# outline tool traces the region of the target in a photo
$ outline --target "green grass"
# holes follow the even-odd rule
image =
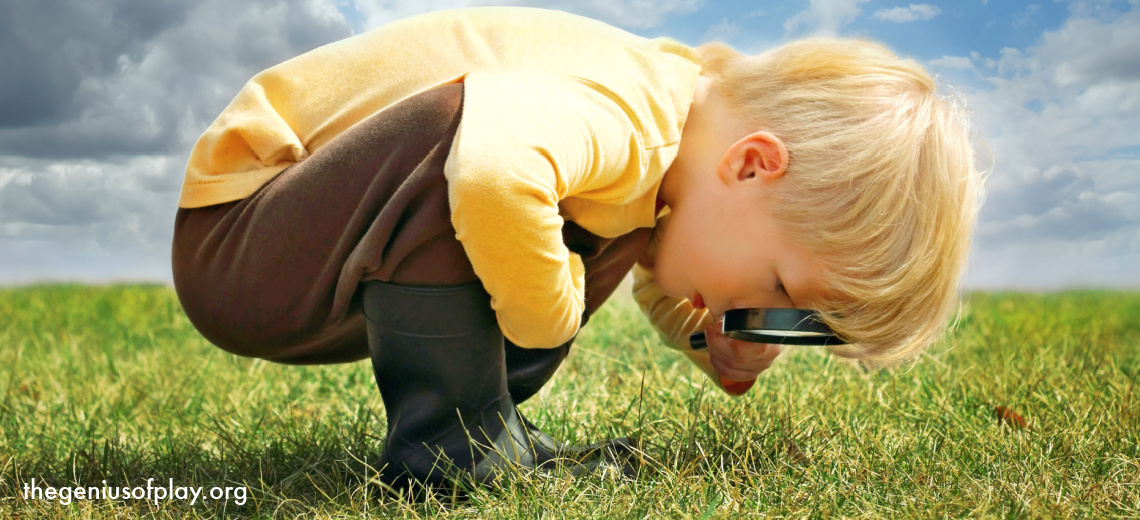
[[[635,482],[604,476],[577,479],[531,476],[475,493],[468,502],[409,504],[369,496],[360,480],[381,447],[385,416],[367,363],[308,367],[283,366],[232,356],[206,343],[189,324],[171,289],[159,286],[65,286],[0,289],[0,518],[186,518],[224,516],[266,518],[442,517],[447,518],[619,518],[830,517],[1140,517],[1140,297],[1140,293],[971,294],[955,332],[915,364],[871,372],[807,347],[784,355],[743,398],[730,398],[709,387],[703,375],[676,354],[662,348],[635,309],[611,303],[587,326],[559,375],[522,411],[555,437],[577,442],[633,433],[642,439],[648,462]],[[42,486],[145,485],[148,478],[178,486],[247,486],[247,503],[123,500],[56,502],[22,499],[23,485],[33,478]],[[1025,418],[1027,428],[997,418],[996,407],[1005,407]]]

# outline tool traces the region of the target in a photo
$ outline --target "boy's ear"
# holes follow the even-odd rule
[[[727,149],[717,170],[718,175],[723,182],[743,181],[751,179],[772,180],[780,178],[786,171],[788,160],[788,152],[783,141],[769,132],[761,131],[752,133],[740,139]]]

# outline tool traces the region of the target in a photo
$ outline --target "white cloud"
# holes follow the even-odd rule
[[[798,36],[804,34],[809,34],[815,36],[838,36],[842,27],[854,21],[862,12],[858,5],[870,0],[809,0],[809,8],[790,17],[784,24],[785,31],[790,36]]]
[[[970,58],[957,56],[945,56],[932,60],[928,64],[937,69],[948,69],[969,70],[973,70],[976,68]]]
[[[740,32],[741,28],[740,24],[731,22],[724,18],[720,23],[710,26],[698,42],[703,43],[712,41],[727,42],[736,36]]]
[[[1119,13],[1113,4],[1115,0],[1070,0],[1068,8],[1072,18],[1092,18],[1107,22],[1116,17]],[[1129,0],[1133,6],[1138,5],[1137,0]]]
[[[1016,247],[990,250],[980,258],[975,251],[967,268],[968,287],[990,289],[1028,289],[1032,290],[1095,287],[1117,290],[1138,289],[1140,285],[1135,278],[1127,275],[1140,263],[1140,230],[1133,230],[1132,234],[1122,233],[1109,238],[1084,241],[1075,247],[1073,243],[1066,241],[1054,241],[1020,244]]]
[[[706,0],[563,0],[551,1],[529,0],[352,0],[353,7],[363,18],[362,29],[367,30],[418,14],[445,9],[498,5],[527,6],[561,10],[597,19],[621,27],[633,29],[654,27],[660,24],[666,16],[693,12]]]
[[[597,19],[621,27],[633,29],[641,29],[655,27],[662,23],[666,16],[684,14],[696,11],[706,0],[560,0],[555,2],[531,0],[526,4],[546,8],[559,9]]]
[[[1040,53],[1055,64],[1053,68],[1053,80],[1059,87],[1084,86],[1107,79],[1129,82],[1140,80],[1140,33],[1140,13],[1132,12],[1113,21],[1105,23],[1092,19],[1071,20],[1057,31],[1046,33],[1042,40]]]
[[[1040,4],[1030,4],[1025,7],[1024,11],[1017,16],[1011,23],[1012,28],[1020,28],[1031,24],[1040,12],[1041,8]]]
[[[931,68],[945,70],[957,68],[989,86],[969,89],[968,97],[983,135],[987,136],[997,159],[987,187],[986,204],[981,213],[972,263],[982,266],[971,270],[966,284],[979,287],[1062,287],[1081,281],[1125,287],[1140,287],[1140,182],[1140,56],[1133,50],[1140,47],[1140,12],[1100,18],[1070,18],[1057,30],[1044,33],[1037,44],[1024,50],[1007,48],[982,71],[964,66],[975,61],[948,56],[930,62]]]
[[[880,9],[871,16],[883,21],[889,21],[897,23],[902,23],[911,22],[919,20],[929,20],[935,17],[941,13],[941,8],[927,4],[911,4],[907,7],[898,7],[887,9]]]

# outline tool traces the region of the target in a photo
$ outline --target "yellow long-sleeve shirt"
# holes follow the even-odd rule
[[[465,82],[462,119],[445,167],[454,228],[475,270],[488,291],[505,335],[520,346],[547,347],[562,344],[577,331],[584,306],[583,263],[561,242],[562,219],[570,219],[597,235],[611,237],[656,224],[655,199],[662,177],[675,156],[700,69],[695,50],[668,39],[645,39],[587,18],[541,9],[499,7],[445,11],[414,17],[313,50],[255,75],[204,133],[191,153],[179,205],[191,209],[245,198],[287,166],[305,158],[356,123],[411,95],[445,83]],[[660,331],[675,330],[674,313],[653,314],[658,303],[642,304]]]

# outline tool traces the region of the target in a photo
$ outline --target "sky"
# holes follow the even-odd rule
[[[171,280],[169,254],[178,196],[187,159],[194,142],[249,78],[261,70],[319,46],[422,12],[475,5],[521,5],[558,9],[595,18],[645,37],[667,36],[692,46],[717,39],[752,54],[808,35],[871,38],[922,64],[938,78],[942,95],[966,103],[990,172],[963,286],[967,289],[1053,290],[1080,287],[1140,289],[1140,12],[1136,0],[1009,1],[973,0],[914,3],[885,0],[801,0],[782,2],[691,0],[569,0],[500,2],[467,0],[0,0],[0,286],[50,280],[88,281]]]

